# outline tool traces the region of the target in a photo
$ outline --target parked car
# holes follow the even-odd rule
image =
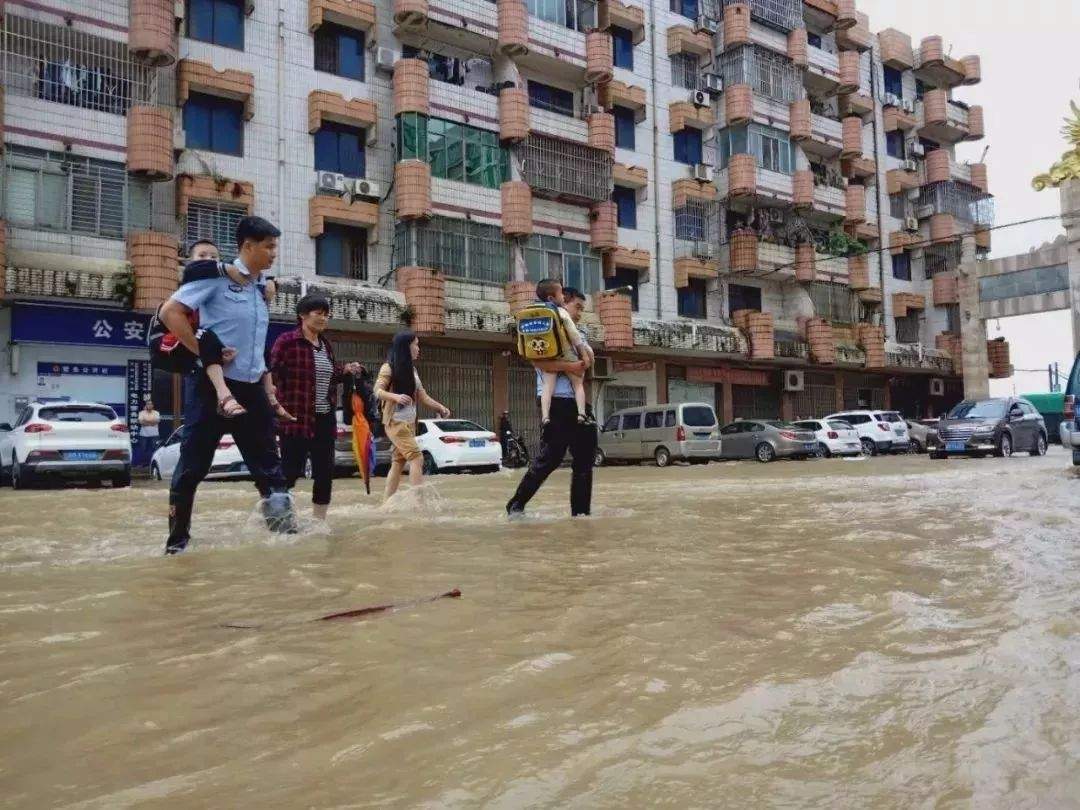
[[[335,442],[335,474],[348,476],[357,472],[357,464],[352,442],[352,426],[344,424],[342,411],[338,409],[337,414],[337,432]],[[376,451],[375,456],[375,473],[384,472],[389,467],[391,460],[391,445],[379,423],[374,426]],[[305,477],[311,477],[310,459],[305,466]]]
[[[131,479],[131,444],[127,425],[111,407],[103,404],[66,400],[62,401],[35,401],[25,407],[14,425],[0,424],[0,475],[8,478],[15,489],[23,488],[46,478],[95,481],[109,480],[114,487],[129,486]]]
[[[920,421],[906,420],[912,451],[922,454],[937,443],[937,426],[938,420],[924,420]]]
[[[824,418],[829,421],[838,420],[851,424],[859,435],[864,454],[871,456],[889,452],[908,452],[910,448],[910,439],[907,426],[900,414],[894,411],[853,410],[833,414]]]
[[[814,431],[800,429],[794,424],[778,420],[757,420],[737,419],[720,430],[720,456],[725,459],[755,458],[761,462],[766,463],[778,458],[790,458],[803,459],[818,454],[818,442]]]
[[[982,456],[992,453],[1000,457],[1009,456],[1015,451],[1027,451],[1033,456],[1040,456],[1046,453],[1047,437],[1044,420],[1031,403],[1022,398],[1009,397],[978,400],[965,400],[954,407],[939,423],[939,443],[931,453],[931,458],[940,459],[952,455],[967,455]]]
[[[502,452],[501,445],[496,434],[468,420],[452,418],[420,420],[417,425],[417,442],[423,453],[424,473],[429,474],[451,471],[496,472],[500,469]],[[378,455],[378,441],[375,449]]]
[[[863,450],[858,433],[849,423],[838,420],[801,420],[793,424],[801,430],[812,431],[818,443],[818,454],[825,457],[862,454]]]
[[[249,476],[249,471],[231,435],[226,433],[220,439],[206,479],[211,480],[243,479]],[[183,429],[178,427],[153,454],[150,465],[150,475],[156,480],[170,479],[179,461]]]
[[[1080,353],[1078,353],[1066,383],[1063,416],[1059,426],[1059,435],[1063,446],[1071,451],[1074,466],[1080,466],[1080,415],[1077,411],[1077,403],[1080,398]]]
[[[703,464],[719,458],[720,446],[717,433],[717,419],[712,406],[704,403],[679,403],[630,408],[617,411],[606,419],[599,435],[595,463],[599,466],[609,461],[639,462],[650,458],[660,467],[667,467],[674,459]]]

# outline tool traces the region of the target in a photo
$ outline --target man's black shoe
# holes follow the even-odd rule
[[[517,520],[524,517],[524,508],[512,501],[509,501],[506,506],[506,512],[509,520]]]

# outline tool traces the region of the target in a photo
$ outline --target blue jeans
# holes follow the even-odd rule
[[[140,435],[138,441],[138,455],[139,463],[143,466],[148,466],[154,453],[159,445],[159,437],[155,436],[144,436]]]

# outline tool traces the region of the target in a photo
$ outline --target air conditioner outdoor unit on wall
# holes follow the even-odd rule
[[[604,108],[600,105],[594,104],[582,105],[582,118],[586,119],[591,115],[605,112]]]
[[[931,205],[924,205],[917,208],[915,212],[915,217],[918,219],[925,219],[931,217],[934,213],[934,207]]]
[[[714,258],[715,252],[715,247],[712,243],[705,241],[695,241],[693,244],[693,254],[695,258],[705,259],[710,260]]]
[[[703,32],[714,36],[718,31],[717,20],[706,15],[699,15],[696,20],[695,31],[699,33]]]
[[[392,74],[394,70],[394,65],[398,57],[398,53],[392,49],[387,47],[377,47],[375,54],[375,69],[379,71]]]
[[[802,392],[805,388],[805,376],[803,370],[786,370],[784,373],[784,391],[789,392]]]
[[[723,92],[723,78],[720,74],[712,73],[705,73],[700,80],[700,89],[714,96]]]
[[[915,217],[907,217],[905,220],[905,230],[912,232],[918,232],[919,228],[919,220]]]
[[[945,396],[945,384],[943,379],[937,378],[931,378],[929,384],[929,391],[931,396]]]
[[[918,166],[917,162],[911,159],[909,159],[904,161],[901,168],[905,171],[910,172],[915,172],[918,170]]]
[[[926,150],[923,144],[918,141],[914,141],[909,144],[910,153],[914,156],[920,158],[925,157]]]
[[[174,18],[177,23],[182,23],[186,15],[186,4],[185,0],[177,0],[174,4]]]
[[[317,192],[320,194],[342,196],[346,191],[346,182],[343,174],[325,171],[318,173],[317,186]]]
[[[693,178],[698,181],[710,183],[713,181],[713,167],[707,164],[695,164],[693,168]]]
[[[896,94],[890,93],[886,93],[884,97],[883,104],[885,106],[899,107],[901,104],[901,99]]]
[[[606,357],[596,357],[591,370],[591,376],[593,380],[608,380],[615,379],[612,371],[610,358]]]
[[[691,91],[690,99],[695,106],[700,107],[707,107],[711,106],[711,97],[707,92],[700,90]]]
[[[377,200],[382,196],[382,189],[380,184],[366,179],[361,178],[351,181],[350,186],[350,192],[353,198],[373,198]]]
[[[915,109],[915,105],[913,101],[905,99],[901,102],[903,110],[908,113],[914,113]]]

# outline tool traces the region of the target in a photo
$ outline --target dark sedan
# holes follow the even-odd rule
[[[1027,451],[1033,456],[1045,455],[1047,445],[1047,432],[1043,418],[1029,401],[1022,398],[1010,397],[979,400],[965,400],[954,407],[938,424],[938,436],[930,454],[933,459],[941,459],[953,455],[969,455],[979,457],[991,454],[1001,457],[1011,456],[1014,451]]]

